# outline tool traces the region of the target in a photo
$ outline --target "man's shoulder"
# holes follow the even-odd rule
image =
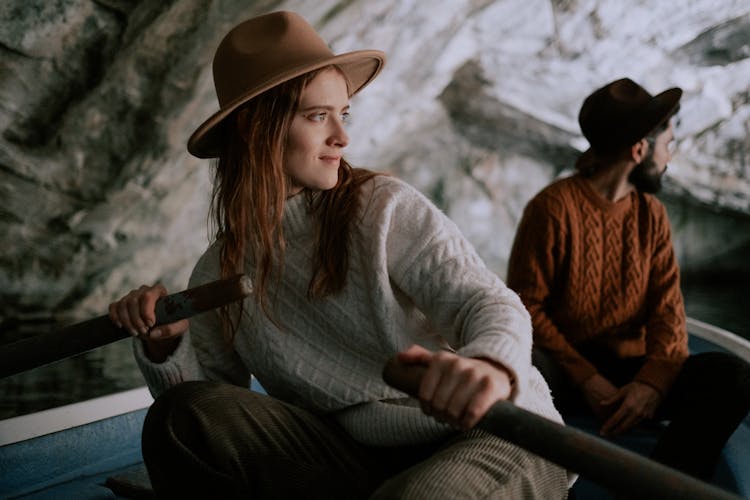
[[[571,175],[554,180],[535,195],[532,199],[529,204],[537,206],[550,206],[552,209],[557,210],[569,204],[579,190],[578,185],[579,180],[577,175]]]
[[[640,204],[648,210],[648,211],[656,216],[667,216],[666,208],[662,201],[654,194],[641,192],[637,192],[637,195],[640,201]]]

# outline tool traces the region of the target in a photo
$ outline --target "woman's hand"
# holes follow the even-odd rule
[[[511,374],[506,368],[492,361],[476,358],[463,357],[453,353],[442,351],[434,353],[418,345],[414,345],[397,355],[402,363],[424,365],[427,369],[421,382],[418,394],[422,409],[428,415],[464,431],[473,428],[495,402],[509,398],[512,389]]]
[[[174,350],[179,342],[179,338],[188,330],[188,319],[154,327],[156,319],[155,312],[155,304],[159,298],[168,294],[166,289],[161,283],[150,287],[145,285],[129,293],[119,300],[110,304],[109,309],[109,317],[118,327],[127,329],[131,335],[140,337],[144,341],[144,345],[147,356],[154,362],[163,362]]]

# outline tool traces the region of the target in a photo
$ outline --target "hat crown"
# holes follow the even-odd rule
[[[340,69],[347,82],[350,95],[357,93],[377,76],[385,63],[385,54],[378,50],[361,50],[335,55],[310,24],[297,14],[286,11],[279,11],[257,17],[238,24],[222,39],[216,51],[213,62],[213,72],[215,88],[219,103],[219,110],[209,117],[193,132],[188,141],[188,151],[199,158],[219,157],[221,145],[224,139],[220,127],[231,113],[249,100],[278,85],[306,73],[334,65]]]
[[[598,89],[585,99],[579,114],[579,123],[583,134],[589,142],[593,150],[598,153],[611,153],[634,144],[670,117],[677,107],[682,91],[678,88],[672,88],[654,97],[641,86],[629,78],[622,78]]]
[[[260,87],[286,73],[293,72],[296,68],[333,57],[333,53],[324,41],[302,17],[292,12],[282,11],[260,16],[241,23],[233,29],[224,37],[216,51],[213,63],[213,71],[215,87],[220,106],[224,107],[236,99],[240,98],[250,89]]]

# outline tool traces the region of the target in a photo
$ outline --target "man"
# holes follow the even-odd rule
[[[703,479],[710,479],[723,445],[750,409],[750,367],[737,357],[717,352],[689,356],[678,265],[674,254],[665,207],[652,195],[660,189],[674,140],[671,118],[677,111],[682,91],[676,87],[653,96],[627,77],[601,87],[584,100],[578,122],[591,147],[577,161],[578,174],[552,183],[533,198],[526,208],[515,238],[508,268],[507,284],[519,294],[532,316],[535,346],[534,361],[549,383],[562,414],[588,409],[602,422],[601,435],[615,436],[652,417],[670,420],[651,457]]]

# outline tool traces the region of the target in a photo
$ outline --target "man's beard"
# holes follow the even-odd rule
[[[656,164],[653,159],[653,156],[650,152],[647,157],[632,170],[628,178],[629,182],[640,192],[651,193],[653,194],[659,192],[662,186],[661,180],[666,168],[660,172]]]

